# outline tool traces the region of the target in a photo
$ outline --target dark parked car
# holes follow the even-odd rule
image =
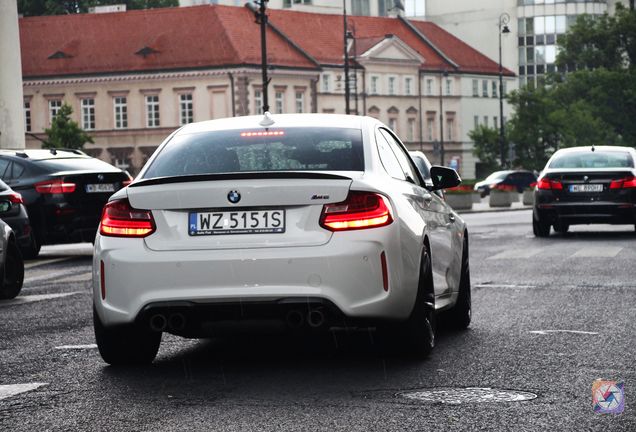
[[[112,194],[128,184],[131,180],[130,174],[98,159],[93,158],[78,150],[50,150],[38,150],[0,151],[0,178],[16,192],[20,194],[26,206],[34,236],[33,257],[39,253],[40,246],[44,244],[65,243],[84,241],[93,241],[99,224],[102,208]]]
[[[566,233],[571,225],[599,223],[618,224],[636,224],[636,150],[629,147],[607,146],[597,147],[577,147],[559,150],[550,158],[537,183],[533,213],[533,231],[537,237],[548,237],[552,226],[559,233]]]
[[[34,258],[37,254],[37,243],[35,240],[35,236],[31,227],[26,207],[21,194],[14,191],[0,179],[0,218],[11,227],[15,235],[18,246],[24,259]]]
[[[16,297],[20,292],[22,288],[24,276],[24,265],[22,257],[18,247],[16,239],[12,229],[8,224],[1,220],[0,222],[0,299],[11,299]],[[7,200],[0,203],[0,212],[8,207]]]
[[[498,188],[506,190],[521,192],[532,185],[537,181],[537,177],[533,172],[524,170],[508,170],[506,171],[498,171],[491,174],[484,180],[475,184],[474,189],[475,191],[479,192],[482,198],[489,195],[491,189]]]

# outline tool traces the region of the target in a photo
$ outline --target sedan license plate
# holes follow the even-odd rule
[[[575,185],[570,185],[569,190],[571,192],[602,192],[603,190],[603,184],[573,184]]]
[[[190,236],[233,234],[276,234],[285,232],[285,210],[249,210],[247,211],[235,211],[229,212],[225,211],[193,212],[189,213],[189,229],[188,231]]]
[[[88,193],[95,193],[114,192],[115,190],[115,185],[111,183],[106,183],[102,184],[86,184],[85,187],[85,191]]]

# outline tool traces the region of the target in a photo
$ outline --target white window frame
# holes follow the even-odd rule
[[[446,121],[446,137],[447,141],[451,142],[454,141],[455,137],[455,120],[454,116],[448,116],[447,114]]]
[[[281,115],[284,111],[284,92],[280,91],[276,91],[275,94],[275,105],[276,113]]]
[[[49,124],[52,124],[53,120],[56,116],[61,108],[63,103],[61,99],[51,99],[48,101],[49,117]]]
[[[127,106],[127,96],[113,96],[114,129],[125,129],[128,127]]]
[[[452,95],[453,89],[453,80],[451,79],[446,79],[445,82],[445,94],[448,96]]]
[[[95,99],[92,97],[89,97],[80,99],[81,113],[81,126],[83,130],[95,130]]]
[[[145,95],[146,115],[146,128],[153,128],[160,127],[160,100],[158,94]]]
[[[431,78],[427,78],[429,79],[426,79],[426,94],[429,96],[433,96],[434,94],[433,86],[434,82],[435,81]]]
[[[329,93],[331,90],[331,75],[329,74],[323,74],[322,77],[322,91],[325,93]]]
[[[479,97],[479,80],[477,79],[473,79],[472,82],[472,93],[473,97]]]
[[[179,125],[185,125],[194,122],[193,109],[193,94],[189,92],[179,94]]]
[[[426,123],[426,133],[427,141],[432,142],[435,138],[435,118],[431,116],[427,116]]]
[[[303,91],[298,91],[298,89],[295,93],[295,105],[296,113],[301,113],[305,112],[305,92]]]
[[[24,100],[23,108],[24,110],[24,124],[25,132],[31,132],[32,128],[31,108],[30,104],[30,100]]]
[[[396,95],[397,93],[397,77],[393,75],[387,77],[387,91],[388,95]]]
[[[370,78],[370,94],[375,95],[379,94],[379,90],[378,86],[380,79],[381,78],[377,75],[371,75]]]
[[[263,93],[261,89],[257,88],[258,89],[254,89],[254,103],[255,107],[254,112],[257,116],[263,114]]]
[[[388,127],[396,134],[398,134],[398,129],[397,131],[398,125],[398,119],[395,117],[390,117],[388,121]]]
[[[492,96],[493,98],[497,98],[498,96],[498,85],[497,81],[492,81]]]
[[[411,117],[407,119],[407,141],[411,142],[415,142],[416,130],[416,119]]]
[[[413,77],[404,77],[404,94],[407,95],[412,95],[413,93],[413,84],[414,80]]]

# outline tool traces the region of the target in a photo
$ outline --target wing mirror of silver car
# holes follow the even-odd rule
[[[457,186],[461,183],[461,179],[458,173],[454,169],[446,167],[438,166],[432,166],[430,170],[431,177],[433,181],[433,188],[430,190],[434,191],[442,189],[452,188]]]

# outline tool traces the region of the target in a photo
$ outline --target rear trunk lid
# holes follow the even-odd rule
[[[341,172],[336,174],[304,172],[300,173],[268,173],[247,173],[217,174],[151,179],[132,184],[127,190],[130,203],[134,208],[151,210],[157,227],[156,232],[144,240],[148,248],[159,251],[309,246],[315,246],[327,243],[332,233],[318,226],[323,204],[345,201],[353,179],[346,174],[362,174]]]
[[[610,168],[601,170],[552,170],[548,173],[546,173],[546,177],[561,182],[563,187],[562,190],[553,190],[554,195],[562,202],[609,201],[616,200],[619,196],[621,190],[610,189],[610,185],[612,181],[626,178],[633,175],[632,170],[623,168]]]

